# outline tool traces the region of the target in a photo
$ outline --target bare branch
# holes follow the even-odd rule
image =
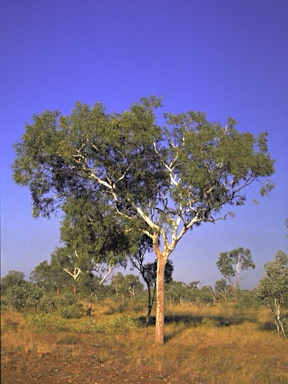
[[[110,267],[107,272],[100,281],[99,284],[102,284],[106,279],[113,269],[117,268],[115,267]]]

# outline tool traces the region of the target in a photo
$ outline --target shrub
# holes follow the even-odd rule
[[[71,293],[67,292],[57,298],[56,302],[57,310],[61,317],[70,319],[73,318],[80,318],[82,314],[82,306],[78,301],[77,297]]]
[[[43,295],[43,293],[40,288],[32,284],[27,283],[20,285],[15,285],[7,289],[6,295],[6,299],[9,306],[17,311],[30,310],[35,309],[39,306],[40,300]]]

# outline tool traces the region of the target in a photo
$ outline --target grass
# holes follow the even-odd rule
[[[154,348],[154,326],[145,327],[138,312],[134,312],[132,307],[125,310],[121,307],[121,313],[117,312],[116,303],[107,302],[103,304],[94,304],[92,315],[76,319],[63,319],[54,315],[22,316],[13,312],[2,313],[1,331],[2,347],[11,351],[20,350],[26,353],[33,351],[40,354],[53,353],[60,350],[74,357],[81,353],[84,342],[91,346],[100,362],[117,362],[130,369],[151,368],[163,376],[176,375],[182,383],[237,384],[252,383],[260,384],[271,383],[288,383],[288,342],[269,330],[271,325],[271,316],[268,310],[238,310],[233,306],[198,307],[191,305],[166,307],[165,344],[161,347]]]

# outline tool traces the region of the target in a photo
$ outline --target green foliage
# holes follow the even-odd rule
[[[57,311],[60,315],[60,316],[64,318],[71,319],[80,318],[83,313],[81,304],[79,304],[78,300],[73,293],[67,292],[63,294],[59,296],[58,296],[56,301]]]
[[[63,306],[59,306],[58,309],[58,313],[59,313],[61,317],[69,319],[76,319],[81,317],[82,313],[82,312],[78,305],[67,305]]]
[[[12,270],[13,271],[9,271],[7,275],[2,278],[1,279],[1,294],[5,294],[7,290],[8,289],[14,286],[18,286],[22,285],[25,281],[24,278],[25,276],[23,272]]]
[[[200,303],[201,303],[205,305],[212,304],[214,303],[213,294],[211,288],[212,287],[207,286],[203,286],[199,292],[199,299]]]
[[[197,281],[194,281],[188,284],[183,283],[185,282],[177,281],[173,281],[168,284],[165,285],[165,287],[166,297],[170,304],[174,304],[188,302],[192,302],[194,303],[199,302],[199,291],[198,284],[201,282]]]
[[[228,299],[232,297],[231,287],[228,285],[226,279],[223,278],[215,282],[214,290],[217,301],[228,301]]]
[[[43,292],[37,286],[32,284],[26,283],[27,284],[15,285],[7,289],[6,294],[6,299],[9,304],[9,306],[16,310],[20,312],[24,310],[30,311],[37,309],[38,306],[43,295]]]
[[[239,290],[239,301],[237,305],[239,309],[254,309],[259,307],[259,302],[257,296],[257,289],[254,289],[250,290]]]
[[[111,281],[111,286],[113,289],[115,295],[124,298],[131,298],[138,297],[143,291],[143,285],[140,281],[138,276],[131,274],[124,275],[120,272],[119,271],[116,275],[112,276]]]
[[[254,269],[255,265],[252,259],[251,251],[248,249],[244,249],[241,247],[228,252],[221,252],[216,264],[219,270],[222,274],[224,278],[228,280],[235,302],[239,301],[238,300],[238,293],[241,280],[243,280],[248,269],[250,268]]]
[[[45,112],[41,115],[35,116],[33,124],[26,125],[26,130],[21,142],[15,144],[16,158],[13,165],[15,182],[30,187],[34,209],[34,214],[48,216],[59,207],[67,209],[67,215],[75,216],[74,209],[87,212],[87,205],[93,204],[92,221],[106,220],[106,213],[118,216],[118,220],[131,228],[162,229],[164,225],[171,230],[174,226],[175,221],[171,222],[174,216],[180,216],[183,224],[189,227],[196,222],[215,220],[211,215],[219,213],[224,204],[243,204],[245,200],[244,188],[260,178],[273,174],[273,164],[267,151],[266,134],[261,134],[258,138],[249,133],[240,133],[235,129],[236,122],[230,118],[224,127],[217,123],[208,122],[204,113],[190,111],[179,115],[165,114],[166,124],[163,128],[156,125],[154,109],[161,106],[161,100],[155,97],[151,97],[131,106],[130,110],[119,114],[106,114],[103,106],[98,103],[92,108],[78,102],[70,116],[60,116],[59,112]],[[152,219],[154,225],[147,221],[146,216]],[[169,197],[169,206],[166,202]]]
[[[46,292],[35,284],[25,282],[25,284],[15,285],[7,289],[5,297],[5,301],[9,307],[21,312],[28,313],[58,313],[64,318],[79,318],[83,312],[77,298],[71,292],[65,292],[57,297],[54,291]]]
[[[30,281],[37,285],[46,293],[51,292],[59,292],[70,284],[70,279],[68,275],[63,270],[55,255],[56,251],[52,253],[51,258],[50,265],[46,260],[37,265],[30,275]]]
[[[37,331],[54,332],[65,332],[70,331],[69,325],[67,324],[67,320],[59,316],[55,315],[56,314],[37,312],[39,313],[26,313],[25,317],[27,321],[29,327],[30,327],[37,330]]]
[[[50,291],[50,292],[43,294],[37,306],[37,310],[43,313],[51,313],[55,312],[57,308],[56,305],[57,298],[54,291]]]
[[[55,287],[56,277],[57,272],[50,266],[46,260],[45,260],[35,267],[35,269],[31,272],[30,277],[29,276],[31,282],[36,284],[44,290],[48,292],[49,291],[50,291]]]
[[[269,305],[273,314],[278,333],[281,332],[285,338],[288,331],[288,315],[285,316],[285,312],[288,308],[288,256],[282,251],[278,251],[273,261],[266,263],[264,267],[267,275],[261,280],[258,289],[258,296],[265,304]]]

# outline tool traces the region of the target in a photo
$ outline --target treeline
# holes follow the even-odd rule
[[[133,259],[132,265],[140,274],[124,274],[102,265],[98,271],[98,275],[89,270],[85,271],[75,268],[69,271],[66,267],[61,266],[52,255],[50,264],[46,261],[41,262],[30,274],[29,281],[25,281],[25,276],[23,272],[13,270],[1,279],[1,298],[2,309],[9,308],[22,312],[31,312],[35,311],[46,313],[56,312],[64,318],[78,318],[84,314],[91,315],[93,300],[101,300],[110,299],[125,302],[133,300],[147,309],[146,323],[149,323],[155,295],[157,271],[157,261],[144,264],[144,258]],[[165,291],[166,305],[189,303],[201,305],[214,305],[225,302],[233,302],[238,306],[249,308],[265,305],[269,306],[273,315],[277,331],[286,338],[288,327],[287,315],[288,303],[288,256],[282,251],[278,251],[273,260],[265,264],[266,275],[260,282],[257,288],[250,290],[240,290],[240,282],[243,278],[240,274],[241,270],[245,272],[250,267],[254,267],[249,250],[239,248],[230,252],[221,253],[217,262],[217,266],[223,275],[222,279],[216,282],[214,286],[203,285],[198,281],[194,281],[187,284],[180,281],[173,281],[173,263],[169,261],[166,266],[165,277]]]
[[[4,298],[4,303],[8,306],[18,311],[41,311],[48,312],[59,307],[70,306],[82,302],[86,302],[88,307],[90,301],[110,299],[118,301],[123,301],[134,300],[143,305],[143,311],[145,310],[148,296],[148,290],[140,276],[133,274],[124,274],[120,272],[115,273],[110,277],[109,282],[100,283],[100,279],[93,275],[82,276],[77,283],[77,290],[75,294],[75,282],[64,272],[58,271],[58,283],[49,278],[48,272],[51,271],[47,262],[44,261],[32,271],[28,282],[24,278],[24,273],[17,271],[10,271],[6,276],[1,279],[1,293]],[[234,302],[232,291],[224,279],[217,281],[214,287],[200,284],[200,281],[194,281],[187,284],[181,281],[175,281],[171,280],[165,284],[165,289],[166,303],[169,305],[188,303],[192,303],[202,305],[210,305],[222,302]],[[252,290],[240,290],[239,295],[239,305],[250,307],[257,305],[256,289]],[[74,317],[78,311],[71,307],[71,311],[70,315],[64,311],[63,313],[64,317]],[[45,274],[39,274],[40,268]]]

